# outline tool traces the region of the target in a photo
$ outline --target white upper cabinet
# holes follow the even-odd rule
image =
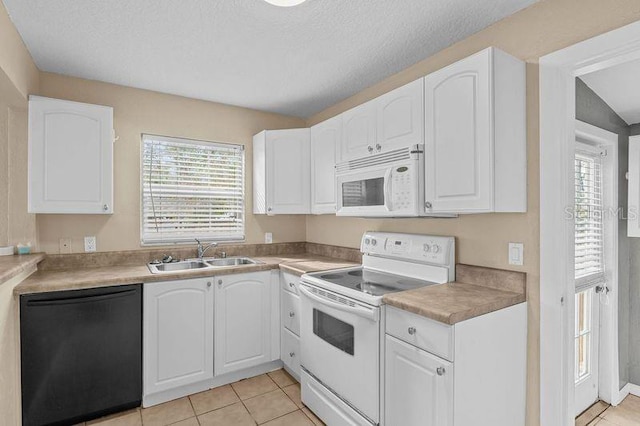
[[[363,157],[374,152],[374,148],[376,140],[376,120],[375,122],[376,110],[373,100],[343,113],[342,115],[343,126],[340,161],[345,161],[356,158]]]
[[[342,116],[337,116],[311,127],[310,131],[311,143],[311,214],[335,214],[336,208],[335,165],[338,160],[337,157],[341,145],[342,129]]]
[[[268,130],[255,135],[253,139],[254,183],[253,187],[254,191],[253,208],[254,214],[310,214],[310,203],[310,142],[309,129],[287,129],[285,130]]]
[[[144,284],[143,366],[144,370],[143,388],[145,396],[214,378],[213,377],[213,313],[214,303],[212,277]]]
[[[375,101],[377,122],[376,143],[374,147],[374,153],[408,146],[414,144],[424,144],[424,103],[423,99],[424,93],[423,79],[419,79],[379,97]]]
[[[341,157],[338,161],[345,161],[415,144],[422,144],[424,135],[424,124],[423,79],[419,79],[354,108],[342,114],[343,125]]]
[[[273,326],[274,321],[279,324],[279,312],[272,309],[274,300],[278,300],[279,282],[272,284],[270,271],[219,276],[215,278],[215,376],[266,363],[274,360],[273,351],[279,352],[279,336],[277,332],[278,328]]]
[[[629,138],[628,163],[628,204],[627,235],[630,237],[640,237],[640,136],[633,136]]]
[[[426,213],[526,212],[526,156],[525,63],[495,48],[489,48],[424,77],[425,99],[425,201]]]
[[[29,212],[34,213],[107,214],[113,213],[113,109],[108,107],[34,96],[29,97]]]

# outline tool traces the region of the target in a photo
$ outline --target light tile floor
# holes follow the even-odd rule
[[[576,419],[575,426],[581,426],[586,425],[591,426],[595,425],[602,426],[640,426],[640,397],[630,395],[626,397],[622,403],[615,407],[599,402],[595,404],[588,410]]]
[[[168,426],[238,426],[249,425],[288,426],[305,426],[324,425],[300,400],[300,385],[285,370],[278,370],[273,372],[237,382],[145,409],[135,409],[88,422],[81,426]]]

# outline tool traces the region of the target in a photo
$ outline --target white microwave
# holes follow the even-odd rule
[[[408,217],[425,216],[424,195],[424,152],[423,145],[412,145],[412,146],[343,162],[336,165],[337,215],[342,216],[377,217]]]

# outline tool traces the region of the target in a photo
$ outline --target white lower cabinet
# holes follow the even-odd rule
[[[526,302],[451,325],[447,325],[409,312],[387,306],[386,315],[383,385],[384,393],[384,412],[383,421],[385,426],[466,426],[470,425],[505,426],[523,425],[525,421],[526,387],[526,361],[527,317]],[[495,406],[499,400],[499,409],[486,409]]]
[[[272,310],[274,293],[277,299],[278,286],[271,283],[271,271],[257,272],[220,276],[215,278],[215,372],[216,376],[263,364],[272,361],[274,353],[273,348],[279,348],[278,341],[278,336],[274,336],[272,324],[274,320],[279,321],[278,312]]]
[[[213,378],[213,296],[212,277],[144,284],[143,329],[143,368],[144,372],[143,389],[145,396],[207,380]]]
[[[385,415],[386,425],[393,425],[453,426],[453,383],[454,375],[452,364],[416,347],[386,334],[386,354],[385,390],[387,407]]]

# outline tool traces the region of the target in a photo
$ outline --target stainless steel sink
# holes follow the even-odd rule
[[[178,262],[155,264],[149,264],[148,267],[152,273],[175,272],[179,271],[192,270],[206,268],[210,267],[207,263],[197,260],[187,260]]]
[[[261,263],[261,262],[245,257],[230,257],[228,258],[206,258],[202,260],[198,259],[189,259],[177,262],[155,264],[151,263],[148,264],[149,270],[154,274],[174,272],[193,270],[209,269],[213,269],[225,267],[245,265],[252,265]]]
[[[230,257],[228,258],[218,258],[206,259],[205,262],[213,267],[220,267],[233,266],[258,264],[259,262],[249,258],[245,257]]]

